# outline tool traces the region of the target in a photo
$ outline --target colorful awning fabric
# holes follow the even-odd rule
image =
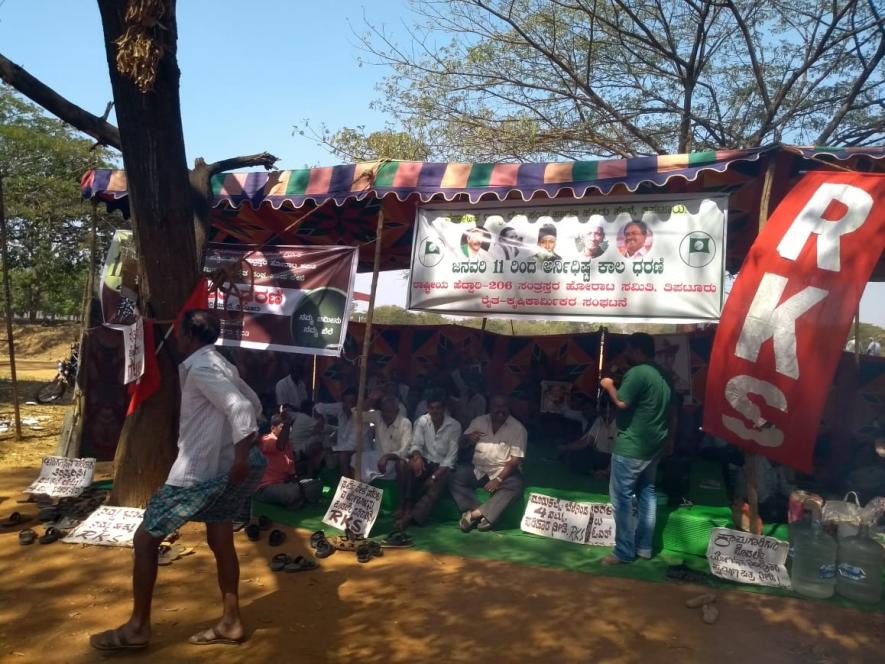
[[[612,160],[539,163],[431,163],[400,161],[369,162],[286,171],[218,174],[212,181],[213,204],[237,207],[248,202],[254,209],[266,203],[278,210],[284,203],[299,208],[308,203],[317,205],[330,201],[339,206],[371,197],[377,198],[396,197],[400,202],[415,198],[420,201],[466,199],[473,203],[483,198],[520,198],[527,201],[538,195],[550,198],[565,195],[581,198],[591,191],[606,194],[620,185],[633,193],[640,185],[664,186],[673,178],[692,181],[703,171],[724,172],[737,161],[755,161],[771,147],[747,150],[730,150]],[[85,174],[82,184],[83,197],[113,202],[126,196],[126,179],[123,171],[97,170]]]

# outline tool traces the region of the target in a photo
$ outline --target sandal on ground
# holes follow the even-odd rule
[[[290,573],[309,571],[317,569],[318,565],[315,561],[300,555],[290,561],[285,567],[285,572]]]
[[[338,550],[345,551],[355,551],[357,548],[357,541],[346,537],[338,537],[335,536],[327,538],[327,541],[331,546]]]
[[[90,636],[90,645],[96,650],[109,652],[129,650],[141,650],[148,646],[148,642],[128,642],[121,629],[113,629]]]
[[[477,530],[481,532],[487,532],[493,529],[493,524],[487,518],[483,516],[479,521],[477,525]]]
[[[695,571],[682,564],[678,565],[672,565],[667,568],[665,575],[667,579],[671,580],[703,584],[708,582],[708,576],[700,572]]]
[[[9,517],[3,521],[0,525],[7,528],[15,527],[31,521],[33,517],[16,511],[11,513]]]
[[[53,521],[57,520],[59,516],[59,509],[54,506],[50,506],[41,509],[38,515],[38,519],[42,522],[46,522]]]
[[[369,549],[370,553],[372,557],[383,557],[384,553],[381,544],[376,541],[370,540],[367,542]]]
[[[316,548],[317,544],[321,539],[325,539],[325,534],[323,530],[319,530],[311,534],[309,543],[311,548]]]
[[[476,527],[477,521],[472,518],[471,515],[472,510],[466,510],[461,516],[459,523],[459,527],[463,533],[467,533],[475,527]]]
[[[20,531],[18,535],[20,545],[29,545],[33,544],[37,540],[37,536],[36,532],[32,529],[25,529]]]
[[[367,563],[373,558],[370,548],[368,544],[364,543],[358,546],[356,550],[356,555],[358,562],[363,563]]]
[[[49,527],[42,536],[38,540],[40,544],[49,544],[55,542],[63,537],[64,533],[58,529],[54,527]]]
[[[286,538],[286,534],[282,531],[277,529],[273,529],[269,535],[268,542],[270,546],[278,546],[285,542]]]
[[[281,553],[276,555],[271,559],[270,566],[271,571],[278,572],[283,571],[292,562],[292,558],[287,554]]]
[[[382,540],[381,545],[384,548],[408,548],[414,545],[411,537],[402,531],[394,531],[387,536]]]
[[[316,553],[316,557],[321,558],[326,558],[330,556],[336,552],[336,550],[327,539],[324,537],[318,541],[315,548]]]
[[[247,537],[250,541],[257,542],[260,538],[260,527],[256,524],[250,524],[245,527],[245,533]]]
[[[246,639],[231,639],[219,634],[215,627],[212,627],[195,634],[188,639],[188,642],[193,645],[239,645]]]
[[[168,544],[160,546],[160,554],[158,558],[158,565],[169,565],[173,562],[185,556],[192,554],[195,550],[191,547],[186,547],[180,544]]]

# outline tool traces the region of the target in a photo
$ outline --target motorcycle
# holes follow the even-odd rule
[[[58,362],[58,372],[56,376],[53,380],[39,388],[36,394],[36,401],[40,404],[51,404],[63,398],[69,389],[75,387],[78,365],[78,360],[79,350],[77,344],[71,344],[71,355],[65,360]]]

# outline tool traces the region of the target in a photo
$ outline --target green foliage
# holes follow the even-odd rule
[[[41,109],[20,97],[5,85],[0,85],[0,167],[3,177],[4,202],[9,234],[9,266],[14,312],[34,319],[38,311],[48,315],[75,315],[79,313],[88,266],[92,208],[81,200],[79,186],[81,176],[90,168],[112,166],[109,153],[100,147],[91,151],[92,141],[81,139],[64,123],[46,116]],[[101,261],[119,218],[111,218],[99,210],[96,262]]]
[[[398,44],[380,28],[372,27],[362,40],[376,62],[393,70],[381,86],[375,107],[386,111],[415,142],[426,147],[433,159],[479,161],[589,158],[750,147],[778,141],[822,145],[871,145],[885,140],[885,116],[883,112],[885,36],[881,3],[864,0],[617,0],[554,2],[548,0],[415,0],[410,44]],[[358,127],[327,134],[325,142],[340,155],[368,146],[373,136]]]

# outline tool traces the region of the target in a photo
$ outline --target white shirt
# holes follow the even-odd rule
[[[333,451],[351,452],[356,450],[355,423],[352,410],[349,413],[340,402],[335,403],[318,403],[315,407],[315,412],[323,416],[332,416],[336,417],[338,423],[335,443],[333,447]],[[368,421],[363,421],[364,433],[364,437],[368,432]],[[365,448],[366,436],[364,438],[364,450]]]
[[[378,410],[372,410],[365,413],[366,422],[372,423],[375,428],[375,439],[376,447],[381,454],[395,454],[402,458],[406,458],[412,442],[412,423],[399,413],[389,427]]]
[[[291,413],[292,421],[289,434],[289,439],[294,452],[306,452],[307,448],[313,443],[319,440],[319,434],[317,431],[318,420],[311,416],[301,412]]]
[[[275,390],[277,405],[289,404],[296,409],[300,408],[302,403],[308,399],[306,386],[303,380],[300,380],[296,383],[295,383],[290,374],[276,383]]]
[[[603,416],[598,416],[594,421],[590,428],[584,436],[593,440],[593,445],[598,451],[611,454],[613,449],[614,441],[617,435],[617,426],[614,418],[608,423]]]
[[[866,354],[876,356],[880,355],[881,346],[879,342],[875,340],[871,341],[866,350]]]
[[[412,443],[408,451],[410,455],[416,451],[427,460],[445,467],[454,468],[457,458],[459,441],[461,434],[461,425],[446,413],[440,429],[436,429],[428,413],[418,418],[413,427]]]
[[[465,432],[465,435],[477,432],[484,434],[476,444],[473,459],[474,472],[477,479],[488,476],[490,480],[496,479],[501,473],[508,462],[515,457],[524,458],[527,444],[527,432],[524,426],[512,416],[508,416],[504,423],[494,432],[490,414],[486,414],[473,419]]]
[[[261,404],[256,394],[240,377],[235,367],[218,353],[213,346],[205,346],[192,354],[179,365],[181,397],[178,444],[179,453],[165,482],[173,486],[186,487],[215,478],[229,471],[235,458],[234,444],[257,431],[257,417],[261,410]]]

